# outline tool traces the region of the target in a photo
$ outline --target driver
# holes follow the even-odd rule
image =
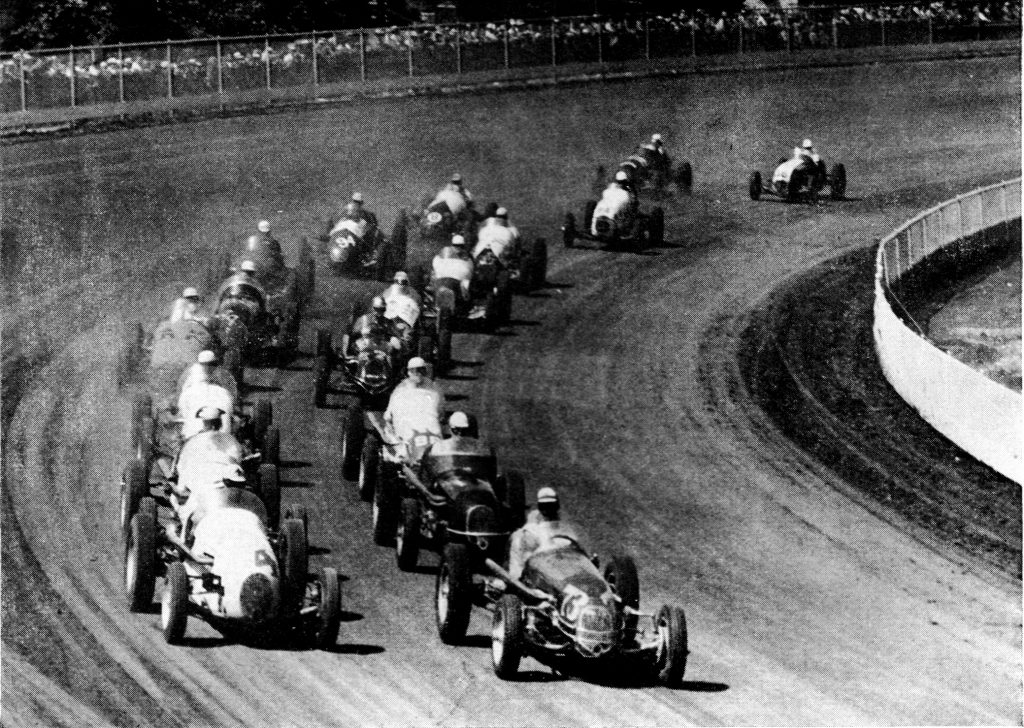
[[[401,349],[401,332],[392,320],[386,318],[386,304],[382,296],[375,296],[372,301],[372,311],[357,318],[352,327],[350,341],[343,344],[343,349],[351,355],[357,353],[360,337],[378,337],[388,340],[392,349]]]
[[[444,395],[426,375],[426,361],[420,357],[411,357],[407,365],[407,378],[398,384],[391,395],[384,415],[385,431],[397,446],[399,459],[409,465],[417,464],[428,447],[442,438],[441,421]]]
[[[389,319],[396,330],[407,345],[412,343],[415,327],[420,313],[422,301],[421,297],[410,285],[408,275],[403,271],[397,271],[394,277],[393,284],[384,290],[381,295],[386,305],[385,318]]]
[[[452,236],[450,245],[443,247],[433,259],[432,264],[432,273],[434,281],[445,278],[453,279],[458,281],[464,299],[468,298],[470,285],[473,274],[474,266],[473,261],[466,249],[466,238],[459,233]]]
[[[201,300],[197,289],[193,287],[186,287],[179,298],[175,300],[170,317],[170,323],[175,323],[182,320],[194,320],[199,322],[205,326],[208,321],[208,317],[202,314],[200,310]]]
[[[218,366],[218,359],[214,351],[206,349],[198,354],[196,362],[192,364],[184,371],[179,379],[178,391],[182,392],[196,381],[207,381],[220,385],[229,391],[233,399],[237,399],[238,395],[237,383],[232,375],[222,367]]]
[[[816,166],[821,162],[821,158],[815,149],[812,140],[808,139],[804,139],[797,153],[807,162]]]
[[[279,271],[285,267],[282,249],[278,240],[272,235],[269,220],[260,220],[257,225],[257,233],[248,237],[245,243],[245,249],[247,253],[252,254],[255,259],[263,261],[267,269],[273,271]]]
[[[473,197],[469,190],[465,187],[461,174],[457,173],[452,175],[449,183],[444,187],[442,191],[449,191],[456,192],[461,195],[467,204],[472,204],[473,200]]]
[[[181,391],[178,401],[178,413],[182,418],[182,439],[187,440],[204,429],[198,413],[205,408],[220,409],[220,431],[228,433],[232,432],[232,422],[234,406],[234,398],[228,389],[212,381],[209,373],[204,367],[195,371],[186,388]]]
[[[542,487],[537,492],[537,506],[527,516],[526,523],[511,535],[509,550],[509,572],[515,580],[520,578],[530,557],[540,552],[554,550],[566,546],[567,542],[558,536],[570,538],[578,543],[580,539],[576,531],[571,525],[561,518],[559,498],[555,490],[550,487]]]
[[[602,193],[601,206],[606,209],[615,210],[622,210],[633,202],[635,195],[629,176],[626,172],[621,170],[616,173],[614,180]]]
[[[483,251],[490,250],[501,263],[508,264],[519,238],[517,227],[509,226],[507,209],[503,207],[498,207],[494,216],[487,219],[478,231],[478,241],[473,251],[473,259],[477,260]]]
[[[357,191],[353,193],[348,203],[344,206],[341,218],[346,218],[354,221],[367,222],[367,235],[371,235],[375,234],[378,227],[378,220],[374,213],[369,211],[364,208],[364,197],[362,193]]]
[[[241,264],[238,271],[232,274],[222,285],[221,290],[228,290],[234,288],[247,297],[255,299],[260,307],[264,306],[266,299],[266,292],[256,278],[257,266],[250,260],[244,260]]]

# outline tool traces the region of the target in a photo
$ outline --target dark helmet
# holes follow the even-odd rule
[[[383,297],[379,296],[373,297],[372,306],[373,310],[378,313],[383,313],[386,309],[386,303]]]

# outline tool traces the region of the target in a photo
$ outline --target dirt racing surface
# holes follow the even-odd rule
[[[288,116],[252,117],[10,145],[2,149],[4,294],[3,717],[4,725],[606,725],[1021,724],[1020,489],[946,445],[900,405],[879,377],[870,341],[871,243],[911,215],[956,193],[1021,173],[1019,58],[730,75],[467,97],[370,102]],[[612,673],[598,683],[555,674],[528,659],[517,682],[501,682],[491,673],[487,614],[475,614],[466,646],[443,647],[434,630],[432,562],[413,575],[397,571],[392,550],[372,546],[369,509],[339,476],[339,408],[314,410],[309,357],[283,370],[250,370],[246,378],[274,401],[285,463],[286,499],[308,506],[314,560],[342,572],[345,618],[336,648],[319,652],[234,643],[193,618],[184,647],[165,646],[156,614],[130,614],[122,592],[117,493],[120,471],[129,456],[128,399],[113,383],[115,347],[126,319],[152,326],[184,285],[206,284],[216,251],[268,217],[290,253],[357,188],[384,226],[457,170],[480,200],[500,200],[526,235],[548,236],[553,251],[546,289],[514,301],[512,324],[496,335],[457,334],[453,375],[442,382],[450,406],[473,411],[504,465],[524,471],[529,489],[550,483],[600,554],[623,549],[637,556],[644,610],[675,602],[687,610],[691,652],[684,686],[675,692]],[[640,254],[558,249],[557,230],[566,211],[581,212],[596,163],[613,164],[652,131],[663,133],[674,156],[695,165],[694,196],[665,199],[668,244]],[[753,167],[765,172],[805,135],[849,172],[849,200],[808,207],[747,199],[746,178]],[[373,283],[336,279],[321,268],[316,299],[304,327],[307,355],[314,326],[336,326]]]

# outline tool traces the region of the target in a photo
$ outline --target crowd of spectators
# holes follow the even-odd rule
[[[638,47],[650,52],[653,40],[657,56],[695,53],[699,42],[701,52],[735,52],[739,50],[832,47],[841,33],[881,26],[955,27],[978,28],[1021,24],[1021,4],[990,2],[965,6],[951,1],[899,5],[828,8],[797,7],[786,10],[767,6],[759,0],[749,0],[743,12],[729,14],[702,11],[644,18],[610,19],[591,17],[527,21],[515,19],[500,23],[436,25],[325,32],[298,38],[242,39],[223,42],[219,59],[211,39],[173,45],[169,59],[166,45],[78,48],[71,51],[18,52],[0,56],[0,110],[4,110],[3,98],[11,96],[11,85],[19,85],[23,71],[29,83],[72,78],[84,89],[111,79],[152,76],[159,81],[172,75],[174,83],[190,82],[194,88],[217,91],[219,74],[250,70],[261,74],[270,68],[276,76],[310,68],[313,54],[321,65],[360,63],[359,58],[385,54],[406,57],[420,53],[436,53],[457,47],[496,47],[498,59],[508,47],[536,46],[550,58],[551,43],[567,48],[584,43],[596,62],[595,48]],[[870,38],[863,38],[853,44],[876,44]]]

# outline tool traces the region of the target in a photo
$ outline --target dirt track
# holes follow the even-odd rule
[[[870,310],[853,291],[866,246],[913,212],[965,189],[1020,173],[1019,62],[1011,59],[658,81],[483,97],[367,104],[291,117],[247,118],[4,147],[4,261],[23,297],[6,301],[5,333],[29,353],[47,355],[4,433],[4,724],[100,724],[284,725],[427,724],[1020,724],[1020,489],[972,465],[933,461],[937,447],[924,427],[889,440],[912,420],[891,415],[867,346],[848,346],[837,322],[848,321],[851,340],[862,341]],[[155,615],[129,615],[121,592],[116,480],[128,452],[126,402],[112,387],[112,351],[122,320],[137,316],[152,324],[181,286],[202,279],[212,250],[267,215],[280,231],[304,231],[353,187],[367,194],[384,223],[457,167],[481,199],[500,198],[526,232],[553,237],[565,208],[581,206],[595,163],[612,161],[654,128],[696,166],[695,196],[666,202],[670,245],[642,256],[591,251],[555,252],[547,290],[515,303],[514,323],[502,336],[457,336],[455,376],[443,383],[454,404],[476,412],[505,462],[526,472],[529,484],[555,483],[600,552],[623,548],[638,556],[644,608],[677,601],[688,610],[692,655],[683,691],[560,680],[528,661],[521,683],[501,683],[490,672],[483,615],[474,618],[470,646],[444,648],[433,631],[432,574],[400,574],[390,551],[371,546],[368,509],[338,477],[338,410],[312,411],[308,359],[285,372],[251,372],[279,413],[291,499],[311,506],[311,540],[343,574],[347,619],[334,652],[271,651],[229,643],[193,619],[184,649],[164,646]],[[809,209],[745,200],[745,176],[752,165],[766,169],[793,141],[808,134],[850,171],[852,201]],[[791,336],[783,344],[801,383],[822,387],[841,418],[830,434],[818,419],[802,421],[816,442],[786,436],[793,419],[780,425],[756,355],[792,312],[777,307],[785,291],[835,289],[793,316],[791,329],[828,331],[832,337]],[[851,431],[870,471],[918,495],[942,492],[943,528],[874,500],[862,473],[830,458]],[[344,315],[348,298],[368,285],[324,278],[314,313],[326,324]],[[968,490],[989,506],[965,513],[952,490]],[[59,306],[39,292],[56,276],[68,284]]]

